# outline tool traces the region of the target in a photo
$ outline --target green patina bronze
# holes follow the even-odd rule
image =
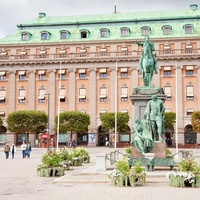
[[[165,108],[162,100],[158,99],[156,95],[153,95],[151,100],[148,101],[147,106],[144,113],[144,119],[142,120],[138,118],[135,120],[134,131],[134,136],[133,136],[131,144],[140,152],[144,155],[144,153],[146,153],[150,152],[153,146],[153,141],[158,141],[163,142],[163,140],[161,136],[164,131],[164,114]]]
[[[142,54],[140,58],[139,65],[140,70],[140,74],[142,74],[143,81],[144,85],[144,87],[151,87],[151,83],[154,72],[155,73],[157,74],[157,66],[156,57],[154,53],[153,55],[153,51],[155,51],[154,44],[149,41],[149,36],[147,36],[146,35],[145,40],[143,43],[136,41],[136,44],[143,47],[142,52]]]
[[[135,133],[132,139],[132,145],[135,146],[136,149],[144,155],[144,153],[149,153],[152,147],[152,135],[151,128],[150,124],[148,120],[140,120],[138,117],[135,121],[134,130]]]

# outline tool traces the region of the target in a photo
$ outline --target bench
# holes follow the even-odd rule
[[[147,170],[150,171],[151,162],[150,159],[146,158],[132,158],[128,160],[129,166],[130,168],[135,165],[137,165],[135,164],[139,162],[141,166],[143,166],[147,167]]]
[[[170,167],[170,170],[173,170],[174,166],[174,160],[171,158],[153,158],[151,162],[152,166],[152,170],[154,170],[154,166],[159,166]]]

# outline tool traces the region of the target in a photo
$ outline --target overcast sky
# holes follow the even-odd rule
[[[126,12],[152,11],[161,10],[167,10],[188,9],[190,4],[196,4],[200,7],[200,0],[0,0],[0,38],[4,37],[7,35],[14,33],[17,29],[16,25],[26,22],[30,20],[38,17],[39,12],[45,12],[47,16],[62,16],[71,15],[90,14],[94,14],[113,13],[115,3],[117,6],[117,12],[123,13]]]

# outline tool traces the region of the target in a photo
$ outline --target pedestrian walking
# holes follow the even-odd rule
[[[4,148],[5,156],[6,154],[6,159],[10,158],[9,157],[10,147],[8,142],[7,142]]]
[[[31,146],[29,142],[28,143],[26,149],[26,154],[28,157],[29,158],[30,158],[31,148]]]
[[[13,144],[10,149],[12,156],[12,158],[13,160],[16,152],[16,146]]]
[[[27,146],[25,142],[23,142],[21,146],[22,154],[22,158],[25,158],[26,156],[26,148]]]

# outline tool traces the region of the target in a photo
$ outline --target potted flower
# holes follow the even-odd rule
[[[42,164],[37,167],[37,169],[38,175],[43,176],[47,176],[45,177],[60,175],[58,176],[63,176],[65,171],[65,167],[61,164],[63,160],[62,153],[59,151],[55,151],[49,151],[44,153],[42,156],[41,160]]]
[[[131,186],[134,187],[136,183],[136,182],[140,182],[144,187],[146,184],[146,174],[144,170],[141,166],[139,162],[137,162],[133,169],[130,170],[129,177],[129,181]]]
[[[199,187],[200,185],[200,167],[196,161],[195,162],[194,158],[189,158],[191,159],[183,159],[179,164],[179,166],[177,172],[172,172],[168,174],[168,177],[170,181],[170,186],[179,187],[184,187],[188,186],[195,187]]]
[[[129,167],[128,160],[127,162],[124,158],[122,161],[117,161],[116,164],[116,169],[114,169],[109,175],[109,179],[110,177],[111,181],[114,185],[121,186],[129,186],[127,185],[135,186],[135,183],[138,181],[142,182],[143,185],[146,185],[146,179],[145,181],[146,175],[143,168],[140,165],[140,163],[137,163],[133,169],[130,169]]]

